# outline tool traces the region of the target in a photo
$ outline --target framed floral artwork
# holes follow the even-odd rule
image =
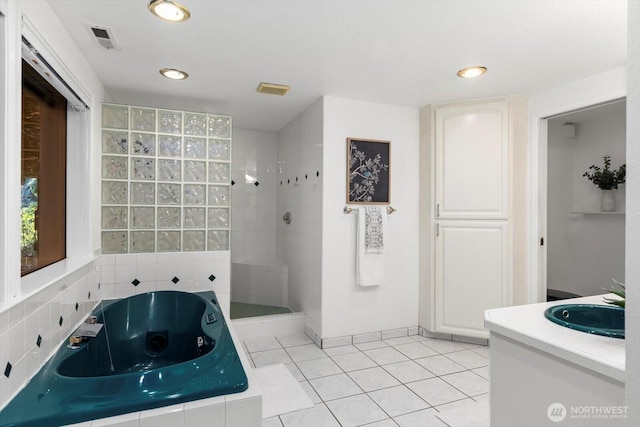
[[[347,138],[347,204],[390,204],[390,141],[386,141],[352,138]]]

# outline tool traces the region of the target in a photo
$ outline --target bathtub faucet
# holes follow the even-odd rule
[[[69,337],[69,343],[66,347],[73,350],[80,348],[80,344],[85,343],[96,337],[92,336],[89,336],[78,334],[78,330],[74,334]]]
[[[102,328],[104,324],[97,323],[97,316],[89,316],[82,325],[79,326],[69,339],[69,343],[67,347],[71,349],[77,349],[82,342],[85,342],[93,338],[95,338]]]
[[[84,342],[88,341],[88,339],[93,338],[74,334],[74,335],[70,336],[69,338],[69,342],[67,346],[68,349],[75,350],[79,349],[81,344]]]
[[[78,345],[82,342],[83,338],[82,336],[78,336],[72,335],[69,339],[69,345],[72,347],[78,347]]]

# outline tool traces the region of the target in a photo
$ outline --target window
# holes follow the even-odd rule
[[[67,100],[23,59],[22,66],[22,125],[21,148],[21,274],[24,275],[64,259],[66,255],[66,145]]]

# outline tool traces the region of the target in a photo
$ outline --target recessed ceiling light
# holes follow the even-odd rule
[[[470,66],[472,67],[467,67],[462,69],[457,72],[457,75],[462,78],[471,78],[479,76],[487,72],[487,68],[483,66]]]
[[[188,73],[185,72],[177,69],[169,68],[161,68],[163,69],[159,70],[160,74],[167,78],[174,80],[183,80],[188,78],[189,77]]]
[[[172,22],[182,22],[188,20],[190,17],[190,11],[183,5],[172,0],[151,0],[148,5],[148,8],[150,12],[161,19]]]

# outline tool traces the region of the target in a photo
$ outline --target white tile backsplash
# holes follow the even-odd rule
[[[126,254],[122,254],[108,255],[115,257],[115,265],[121,266],[124,265],[135,265],[136,263],[137,255],[135,254],[128,253]]]
[[[115,270],[115,282],[118,283],[127,282],[131,282],[135,278],[137,273],[135,264],[124,264],[122,265],[117,265],[117,268]]]
[[[230,251],[201,251],[199,252],[170,252],[164,253],[101,255],[110,262],[115,261],[114,265],[105,266],[109,272],[113,268],[113,276],[102,274],[102,280],[101,284],[104,288],[104,295],[108,298],[123,298],[147,292],[166,290],[177,290],[190,292],[211,290],[215,291],[221,302],[229,301],[230,293]],[[136,287],[132,283],[134,278],[141,282]],[[171,282],[174,277],[180,280],[176,283]],[[216,278],[212,281],[208,278],[212,275]]]
[[[32,295],[1,314],[4,325],[0,331],[0,408],[5,406],[8,402],[41,367],[57,349],[61,343],[83,320],[101,298],[102,290],[98,288],[99,276],[96,266],[97,261],[88,263],[67,277]],[[3,375],[8,363],[12,365],[9,378]],[[38,335],[42,338],[38,348],[37,344]],[[62,325],[58,324],[61,315],[63,319]],[[79,308],[76,312],[76,302]]]
[[[102,266],[110,266],[115,265],[116,259],[116,255],[110,254],[105,254],[104,256],[103,254],[101,258],[102,262]]]

